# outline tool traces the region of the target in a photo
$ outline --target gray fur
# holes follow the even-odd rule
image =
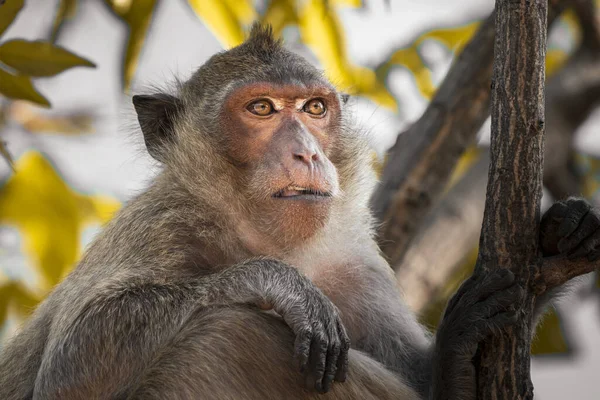
[[[478,279],[452,307],[453,314],[464,316],[463,320],[445,324],[438,334],[438,343],[452,343],[452,349],[433,346],[429,335],[403,303],[392,274],[374,239],[368,202],[375,180],[366,143],[354,129],[342,123],[339,139],[329,157],[336,170],[339,186],[326,223],[315,235],[301,242],[287,240],[285,231],[255,228],[244,188],[249,184],[227,155],[220,129],[221,104],[234,87],[257,81],[301,84],[326,83],[321,73],[273,39],[270,30],[254,26],[249,40],[239,47],[214,56],[166,102],[178,105],[161,112],[160,96],[136,99],[136,108],[149,150],[165,167],[143,194],[130,201],[95,239],[74,271],[54,290],[0,354],[0,399],[85,399],[98,398],[189,399],[305,399],[316,398],[314,375],[305,381],[295,360],[310,352],[301,336],[324,341],[319,354],[340,354],[338,369],[345,368],[344,354],[349,358],[347,382],[334,384],[322,399],[424,399],[444,388],[468,400],[475,381],[439,383],[446,376],[438,371],[461,371],[470,367],[470,353],[480,337],[458,340],[474,321],[480,321],[479,332],[488,333],[497,328],[476,300],[477,294],[489,289],[488,279]],[[508,302],[519,300],[509,279],[488,300],[502,311]],[[249,234],[260,238],[261,250],[251,249],[243,239]],[[270,304],[280,317],[265,314],[255,306]],[[347,332],[352,347],[346,354]]]

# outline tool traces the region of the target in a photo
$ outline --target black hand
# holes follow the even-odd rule
[[[464,283],[450,301],[437,333],[433,370],[433,398],[437,400],[446,399],[474,399],[476,387],[475,369],[472,363],[478,344],[488,336],[517,321],[517,316],[515,310],[524,297],[524,290],[516,284],[514,274],[508,270],[502,269],[487,273],[473,276]]]
[[[578,198],[571,198],[563,202],[557,202],[543,216],[540,227],[540,236],[542,252],[546,256],[561,254],[565,254],[572,258],[586,256],[592,262],[600,257],[600,213],[589,204],[586,200]]]
[[[348,336],[340,318],[338,310],[328,298],[317,288],[308,281],[298,292],[297,296],[286,293],[281,304],[274,303],[275,310],[280,313],[288,325],[296,335],[295,348],[295,354],[299,361],[301,371],[305,374],[306,384],[309,389],[315,389],[323,394],[329,390],[333,381],[343,382],[346,378],[348,365],[348,354],[350,343]]]

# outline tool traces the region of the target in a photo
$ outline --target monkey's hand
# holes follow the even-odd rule
[[[226,269],[220,273],[203,278],[198,291],[200,304],[252,304],[264,309],[272,309],[280,315],[295,335],[295,355],[299,361],[301,371],[305,374],[307,388],[327,393],[333,380],[343,382],[346,378],[348,365],[349,338],[343,325],[337,308],[325,294],[308,278],[295,268],[275,259],[259,258],[241,263]]]
[[[337,307],[307,278],[296,272],[301,279],[299,285],[292,285],[293,290],[282,292],[280,298],[274,298],[273,305],[274,310],[279,313],[296,336],[295,345],[295,354],[300,364],[300,370],[304,374],[307,387],[322,393],[328,392],[333,381],[343,382],[346,378],[348,365],[349,338],[343,325]]]
[[[591,262],[600,258],[600,213],[585,200],[580,198],[569,198],[568,200],[555,203],[543,216],[540,225],[540,245],[544,256],[563,254],[573,258],[586,256]]]
[[[440,400],[458,399],[465,400],[474,400],[476,396],[476,372],[472,361],[479,343],[488,336],[504,327],[515,323],[517,319],[515,308],[524,298],[524,290],[516,284],[514,274],[506,268],[472,276],[464,282],[449,302],[442,321],[437,332],[434,353],[431,399]]]

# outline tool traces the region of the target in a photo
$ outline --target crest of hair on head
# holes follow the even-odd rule
[[[245,44],[261,55],[267,56],[281,49],[283,45],[283,40],[274,38],[273,30],[271,25],[264,25],[259,22],[255,22],[252,26],[250,32],[247,42]]]

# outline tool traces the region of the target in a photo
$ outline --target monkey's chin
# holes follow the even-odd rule
[[[268,232],[272,239],[286,246],[297,244],[312,237],[321,229],[325,226],[330,214],[333,199],[330,197],[310,195],[297,196],[271,199],[269,206],[263,208],[262,220],[264,228],[264,232]]]

